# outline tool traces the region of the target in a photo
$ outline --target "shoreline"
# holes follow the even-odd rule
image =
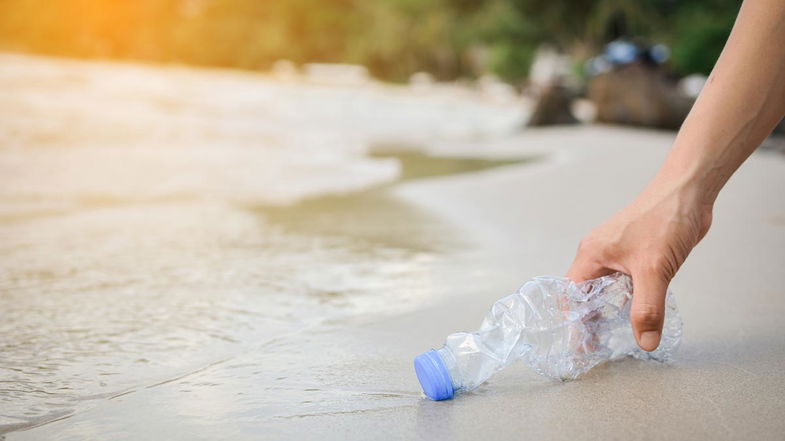
[[[670,145],[671,133],[593,126],[531,130],[491,145],[450,146],[458,153],[472,150],[485,157],[536,152],[552,155],[541,162],[401,183],[389,189],[389,194],[451,225],[468,245],[461,251],[438,255],[438,264],[430,269],[427,283],[448,296],[404,314],[357,316],[326,324],[316,332],[266,348],[264,354],[248,353],[185,380],[223,384],[214,390],[182,395],[182,380],[126,396],[66,419],[25,431],[6,434],[8,441],[52,437],[76,439],[94,429],[94,435],[124,432],[136,438],[155,435],[175,439],[226,437],[251,440],[263,434],[276,439],[363,439],[381,431],[390,439],[475,439],[492,434],[495,439],[518,439],[523,433],[534,439],[732,439],[737,437],[768,438],[785,430],[780,416],[785,410],[778,391],[785,390],[785,327],[780,320],[785,304],[776,282],[785,256],[785,202],[777,190],[785,187],[785,161],[780,154],[756,152],[732,179],[718,201],[713,229],[694,252],[672,284],[685,324],[685,342],[670,366],[629,359],[602,365],[575,382],[555,383],[514,364],[476,391],[445,403],[433,403],[422,397],[410,363],[415,355],[440,344],[449,332],[475,329],[490,304],[534,275],[565,272],[581,236],[633,197],[655,171]],[[287,379],[265,384],[245,369],[235,370],[229,366],[247,364],[288,369]],[[192,406],[171,406],[183,400],[196,403]],[[232,412],[234,399],[245,403]]]

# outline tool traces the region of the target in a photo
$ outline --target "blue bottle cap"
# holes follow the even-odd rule
[[[432,400],[438,401],[450,399],[454,397],[454,391],[451,378],[447,368],[440,356],[435,350],[430,350],[416,357],[414,361],[415,371],[424,393]]]

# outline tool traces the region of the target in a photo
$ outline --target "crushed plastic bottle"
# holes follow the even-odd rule
[[[622,272],[577,284],[564,277],[537,277],[527,282],[515,293],[499,300],[493,305],[478,331],[472,333],[460,332],[449,335],[444,346],[437,350],[431,350],[415,358],[415,370],[424,392],[432,400],[451,399],[455,393],[475,389],[493,375],[517,360],[521,360],[543,376],[565,380],[574,379],[602,362],[626,356],[661,361],[667,361],[679,345],[682,333],[682,322],[672,292],[667,292],[665,321],[660,345],[654,352],[646,352],[638,347],[634,338],[629,319],[632,294],[632,280]]]

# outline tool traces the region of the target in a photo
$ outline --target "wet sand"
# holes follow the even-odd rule
[[[512,366],[476,391],[447,402],[430,402],[421,395],[411,364],[415,354],[440,345],[448,332],[476,329],[489,304],[534,275],[564,273],[581,236],[632,198],[654,173],[673,139],[670,133],[599,127],[534,130],[501,141],[435,145],[430,151],[489,158],[543,156],[540,161],[465,174],[405,182],[386,189],[383,196],[404,207],[367,226],[366,238],[402,238],[415,243],[409,264],[423,268],[415,281],[409,272],[387,274],[400,290],[400,297],[389,293],[372,314],[342,317],[285,334],[221,361],[164,382],[136,388],[62,420],[6,435],[8,440],[45,439],[468,439],[778,439],[785,430],[785,321],[785,299],[779,277],[785,257],[785,156],[758,151],[733,178],[717,203],[712,231],[695,251],[672,284],[686,325],[682,348],[671,366],[629,359],[601,366],[576,382],[560,383],[539,377],[521,365]],[[436,299],[413,311],[387,313],[384,302],[395,305],[419,289]]]
[[[467,171],[508,162],[437,158],[412,152],[392,159],[369,154],[369,146],[412,145],[442,140],[500,136],[519,126],[526,109],[517,97],[501,102],[455,84],[414,89],[369,81],[358,85],[323,84],[306,78],[276,79],[260,73],[76,60],[0,54],[0,83],[8,86],[0,96],[0,407],[0,436],[100,408],[123,397],[177,383],[179,394],[161,394],[161,408],[179,407],[193,396],[257,386],[249,401],[236,400],[209,411],[217,427],[243,419],[236,413],[248,413],[261,420],[301,401],[312,371],[305,363],[299,375],[288,375],[287,362],[310,351],[306,340],[284,336],[323,333],[350,317],[415,310],[440,298],[431,280],[442,254],[456,246],[450,226],[430,213],[387,193],[385,187],[403,177]],[[136,439],[133,433],[93,420],[87,432],[111,439]],[[199,373],[218,373],[225,378],[189,383]],[[246,353],[263,357],[238,364]],[[114,415],[126,422],[133,420],[126,411]]]

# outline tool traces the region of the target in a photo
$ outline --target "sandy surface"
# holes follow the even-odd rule
[[[655,172],[672,139],[672,134],[599,127],[529,131],[501,143],[439,146],[433,148],[490,156],[545,154],[545,159],[535,164],[514,165],[477,173],[404,183],[390,190],[392,195],[448,225],[462,251],[440,253],[427,282],[451,294],[446,300],[404,315],[375,315],[345,320],[314,330],[307,329],[231,361],[162,384],[134,391],[60,421],[6,435],[8,440],[113,438],[150,439],[603,439],[780,439],[785,431],[785,298],[780,277],[785,259],[785,156],[758,151],[729,183],[718,202],[712,231],[694,252],[673,283],[685,323],[685,342],[671,366],[628,360],[603,365],[577,381],[562,384],[534,375],[524,365],[513,365],[478,390],[448,402],[433,403],[422,397],[411,365],[414,355],[440,345],[449,332],[476,329],[488,306],[533,275],[565,272],[581,236],[632,198]],[[252,374],[240,379],[231,368],[245,363],[282,372],[282,388],[259,383]],[[232,377],[223,387],[188,395],[183,392],[184,382],[207,382]],[[295,346],[309,351],[290,351]]]

